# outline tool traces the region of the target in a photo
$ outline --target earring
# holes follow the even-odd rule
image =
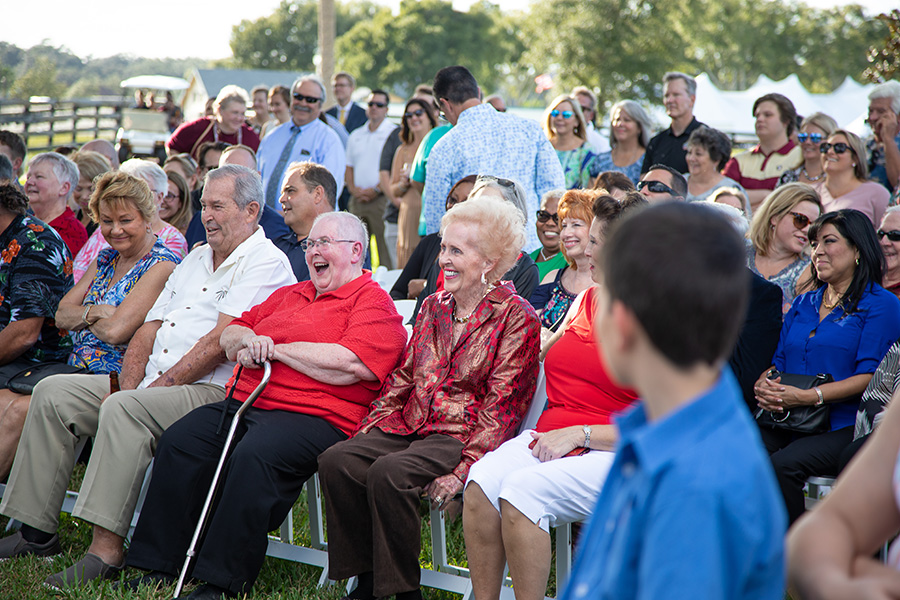
[[[857,266],[858,264],[859,266],[859,257],[857,257],[855,262]]]
[[[854,167],[856,167],[856,163],[852,163],[852,167],[856,168]]]
[[[482,272],[481,277],[481,282],[483,285],[487,285],[486,273],[484,272]]]

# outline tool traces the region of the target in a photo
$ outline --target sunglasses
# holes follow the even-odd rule
[[[298,101],[303,101],[309,104],[314,104],[320,102],[321,98],[316,97],[308,96],[298,93],[294,93],[293,98]]]
[[[554,109],[550,111],[550,116],[555,119],[561,115],[564,119],[568,119],[574,117],[574,112],[566,110],[564,111],[559,111],[558,109]]]
[[[367,106],[372,107],[385,108],[387,105],[387,103],[380,102],[374,101],[370,101]]]
[[[829,150],[833,149],[835,153],[839,155],[845,153],[852,148],[847,144],[842,142],[831,144],[833,143],[825,143],[821,144],[819,149],[822,154],[826,154]]]
[[[817,133],[798,133],[797,135],[799,143],[805,143],[807,140],[815,144],[822,142],[824,138],[823,134]]]
[[[416,117],[420,117],[424,115],[425,113],[424,109],[420,108],[413,111],[408,112],[404,113],[404,117],[408,119],[414,116]]]
[[[536,213],[537,221],[540,223],[545,223],[552,219],[555,224],[559,225],[558,213],[550,213],[544,210],[538,210]]]
[[[811,221],[810,221],[809,217],[803,214],[795,212],[789,212],[788,214],[792,216],[793,224],[797,230],[801,230],[809,225]]]
[[[675,197],[679,197],[683,196],[670,187],[658,181],[652,180],[639,181],[636,188],[639,192],[646,188],[653,193],[667,193]]]
[[[900,242],[900,230],[896,230],[886,231],[879,229],[877,233],[879,240],[883,239],[886,235],[891,242]]]

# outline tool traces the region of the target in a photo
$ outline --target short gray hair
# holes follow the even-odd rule
[[[653,124],[650,116],[642,106],[633,100],[623,100],[616,103],[611,109],[609,113],[611,119],[614,118],[616,110],[621,110],[626,113],[629,117],[639,124],[641,129],[640,142],[643,148],[647,148],[650,140]],[[617,144],[611,127],[610,126],[610,144],[612,148]]]
[[[152,192],[156,194],[161,193],[164,195],[168,192],[168,178],[165,172],[158,164],[142,159],[133,158],[126,161],[121,165],[119,170],[132,176],[140,178],[147,182]]]
[[[365,257],[368,251],[369,234],[366,226],[364,222],[356,216],[348,212],[341,211],[339,212],[326,212],[318,215],[314,220],[310,230],[318,223],[323,220],[330,219],[335,219],[339,221],[340,225],[341,235],[345,235],[352,239],[361,243],[363,248],[363,257]]]
[[[891,98],[891,109],[896,113],[900,113],[900,82],[896,81],[890,81],[877,85],[868,96],[869,101],[884,98]]]
[[[56,152],[46,152],[36,155],[29,164],[29,168],[36,165],[46,162],[51,163],[51,167],[55,176],[60,184],[68,182],[71,185],[66,199],[68,200],[71,196],[79,182],[80,174],[78,167],[72,160]]]
[[[663,80],[664,84],[671,82],[671,81],[679,79],[685,82],[688,94],[692,96],[696,96],[697,84],[695,78],[683,72],[672,71],[665,73]]]
[[[295,80],[291,87],[291,93],[293,94],[296,89],[306,81],[310,81],[316,84],[320,89],[320,96],[321,102],[324,102],[326,98],[326,89],[324,83],[318,76],[310,74],[311,75],[305,75],[300,77]]]
[[[256,202],[260,207],[257,216],[257,223],[263,211],[263,189],[261,177],[257,172],[241,165],[225,165],[209,171],[206,175],[204,185],[219,179],[230,178],[233,182],[233,200],[242,211],[252,202]]]
[[[701,204],[705,207],[715,211],[719,211],[735,229],[742,238],[745,237],[749,229],[749,223],[746,217],[741,210],[729,205],[723,203],[707,202],[702,202]]]

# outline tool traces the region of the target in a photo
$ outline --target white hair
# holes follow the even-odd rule
[[[326,212],[318,215],[313,222],[310,231],[318,223],[323,220],[329,219],[338,221],[341,234],[361,243],[363,247],[363,257],[368,251],[369,234],[365,225],[358,217],[348,212],[340,212]]]
[[[703,205],[719,212],[726,218],[739,234],[742,238],[745,237],[749,229],[749,223],[747,219],[741,211],[733,206],[722,203],[712,202],[703,202]]]
[[[246,90],[239,86],[231,84],[223,87],[219,92],[213,104],[214,111],[218,113],[220,107],[232,101],[236,101],[243,102],[245,107],[251,103],[249,94]]]
[[[166,173],[158,164],[142,159],[133,158],[126,161],[120,166],[120,171],[144,180],[155,194],[161,193],[165,195],[168,191],[168,179]]]
[[[324,83],[318,76],[312,75],[304,75],[295,80],[291,87],[291,93],[293,94],[296,89],[306,81],[310,81],[318,85],[321,91],[320,96],[321,101],[324,103],[326,96],[326,89]]]
[[[891,109],[896,113],[900,113],[900,82],[896,81],[890,81],[877,85],[868,96],[869,101],[883,98],[887,98],[891,99]]]
[[[53,172],[59,184],[70,183],[70,188],[66,199],[70,198],[79,182],[80,174],[78,167],[73,161],[59,153],[53,152],[45,152],[35,156],[29,164],[29,168],[45,162],[51,163]]]

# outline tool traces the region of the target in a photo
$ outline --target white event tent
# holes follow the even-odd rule
[[[799,115],[806,116],[818,111],[832,116],[840,126],[863,136],[870,133],[865,121],[868,105],[868,96],[874,85],[861,85],[848,76],[841,85],[829,94],[812,94],[804,87],[795,73],[780,81],[774,81],[763,74],[749,89],[741,91],[720,90],[714,85],[706,73],[696,76],[697,90],[694,114],[701,121],[738,139],[748,139],[755,138],[752,110],[753,102],[759,97],[768,93],[779,93],[791,99]],[[662,122],[668,122],[664,114],[655,113],[662,117]]]

